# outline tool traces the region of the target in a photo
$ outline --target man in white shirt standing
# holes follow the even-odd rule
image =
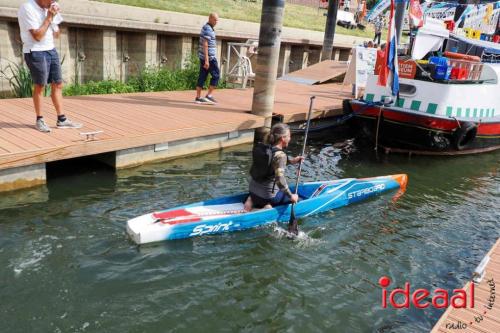
[[[79,128],[83,126],[73,122],[66,118],[62,111],[62,78],[61,67],[59,57],[54,45],[54,38],[58,38],[60,33],[58,25],[62,20],[58,4],[53,0],[29,0],[19,7],[18,17],[23,47],[23,52],[25,61],[30,71],[34,83],[33,96],[34,105],[37,118],[36,123],[36,128],[42,132],[51,132],[50,128],[45,122],[42,115],[42,104],[44,89],[47,84],[51,83],[51,98],[57,113],[57,128]]]

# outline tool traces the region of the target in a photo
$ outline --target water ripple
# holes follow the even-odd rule
[[[350,141],[341,144],[313,138],[302,175],[304,180],[334,179],[345,177],[360,177],[407,172],[410,178],[407,193],[394,203],[390,193],[360,204],[302,219],[300,224],[301,236],[293,241],[288,240],[281,226],[270,226],[244,232],[154,244],[137,247],[127,239],[123,228],[127,219],[149,211],[246,190],[249,165],[249,146],[121,171],[110,181],[108,172],[54,179],[47,189],[36,194],[26,191],[7,195],[9,204],[0,208],[0,277],[0,298],[10,306],[0,308],[0,320],[8,332],[44,331],[51,332],[104,331],[108,332],[219,331],[287,331],[414,332],[429,331],[443,311],[433,309],[394,311],[380,308],[380,276],[390,276],[393,286],[401,286],[408,281],[415,287],[451,289],[461,287],[498,236],[500,216],[500,153],[472,157],[437,159],[374,155],[372,151],[357,150]],[[38,202],[22,205],[21,200],[37,197]],[[298,154],[301,146],[291,146],[292,154]],[[289,165],[288,173],[293,180],[294,167]]]

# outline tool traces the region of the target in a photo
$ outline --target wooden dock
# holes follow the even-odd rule
[[[495,290],[496,284],[500,279],[500,237],[495,244],[485,257],[490,259],[486,265],[484,276],[480,282],[474,286],[474,308],[463,308],[457,309],[449,307],[436,324],[432,330],[432,333],[450,333],[454,332],[481,333],[496,333],[500,332],[500,299],[495,294],[498,289]],[[469,295],[472,282],[468,282],[464,288]]]
[[[194,103],[195,92],[189,91],[84,96],[64,98],[64,113],[72,120],[84,124],[82,129],[55,129],[56,117],[50,98],[45,98],[43,111],[47,124],[53,128],[52,133],[41,133],[34,128],[35,117],[32,99],[0,99],[0,191],[30,186],[45,182],[45,163],[64,159],[108,153],[116,153],[116,159],[108,162],[117,168],[121,168],[140,164],[146,161],[165,159],[245,143],[252,142],[254,129],[263,126],[264,118],[250,114],[253,89],[230,89],[216,91],[217,105],[198,105]],[[314,117],[328,117],[342,113],[342,99],[349,98],[348,90],[337,84],[329,84],[313,86],[278,80],[275,97],[275,113],[281,115],[284,122],[303,121],[306,117],[310,95],[316,95]],[[95,140],[89,141],[80,133],[103,131],[95,136]]]
[[[347,66],[346,62],[337,61],[333,60],[326,60],[317,64],[288,74],[280,78],[280,80],[290,81],[304,84],[308,84],[313,85],[322,83],[327,82],[331,80],[342,78],[342,80],[347,71]]]

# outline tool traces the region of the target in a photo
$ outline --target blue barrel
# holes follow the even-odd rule
[[[434,73],[432,73],[432,75],[433,79],[440,80],[448,80],[450,76],[451,71],[451,67],[449,64],[449,60],[445,57],[441,57],[435,56],[429,58],[429,63],[434,64],[435,68]]]

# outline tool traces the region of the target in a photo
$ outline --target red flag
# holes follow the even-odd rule
[[[399,69],[397,51],[398,44],[394,18],[394,0],[391,0],[390,18],[389,25],[387,41],[385,51],[383,56],[384,64],[381,69],[378,79],[378,84],[381,85],[386,86],[389,81],[390,85],[391,91],[392,96],[398,96],[399,92]]]
[[[386,52],[385,50],[383,51],[377,51],[377,64],[379,64],[379,67],[375,69],[377,70],[378,68],[378,72],[376,71],[378,75],[378,80],[377,84],[381,86],[386,86],[389,73],[389,69],[386,64],[387,62]],[[387,45],[386,48],[387,50]]]
[[[366,1],[363,1],[362,4],[362,9],[360,17],[362,19],[366,16],[366,12],[367,10],[366,5]]]
[[[410,0],[409,13],[410,20],[413,27],[422,27],[424,23],[423,19],[423,15],[422,8],[418,0]]]
[[[380,69],[378,77],[378,81],[377,84],[381,86],[387,86],[388,77],[390,71],[387,65],[388,60],[389,56],[391,39],[391,28],[394,15],[394,0],[391,0],[390,12],[389,21],[389,27],[387,35],[386,44],[383,54],[378,54],[377,57],[382,55],[382,64],[384,64]]]

